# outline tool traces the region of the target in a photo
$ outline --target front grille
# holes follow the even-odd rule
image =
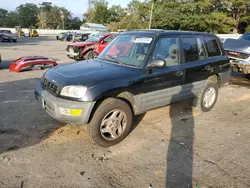
[[[43,77],[41,81],[42,87],[49,92],[55,95],[58,94],[59,88],[58,86],[47,79],[48,78]]]
[[[79,53],[79,48],[77,47],[73,47],[73,49],[75,53]]]
[[[239,53],[241,52],[230,51],[226,51],[226,53],[229,57],[243,59],[248,59],[250,56],[249,54]]]

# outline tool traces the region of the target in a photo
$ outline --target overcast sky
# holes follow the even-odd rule
[[[79,16],[79,17],[87,10],[88,4],[88,0],[7,0],[3,0],[4,2],[5,3],[0,3],[0,8],[3,8],[9,10],[15,10],[15,8],[21,4],[28,3],[33,3],[37,4],[45,1],[47,2],[51,2],[55,5],[64,7],[71,11],[74,15],[75,16]],[[124,7],[125,6],[132,0],[108,0],[110,6],[111,5],[117,5],[119,4]]]

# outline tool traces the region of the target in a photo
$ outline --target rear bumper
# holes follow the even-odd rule
[[[95,102],[79,102],[67,100],[60,98],[54,96],[42,88],[40,81],[36,84],[35,93],[35,97],[40,103],[49,115],[50,115],[54,118],[62,122],[69,123],[77,125],[82,125],[88,123],[90,116],[91,113],[95,104]],[[60,108],[69,109],[78,109],[82,110],[82,111],[81,115],[75,116],[62,114],[60,110]],[[46,102],[46,106],[45,107],[44,102]]]

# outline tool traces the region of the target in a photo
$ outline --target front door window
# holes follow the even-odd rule
[[[179,63],[180,52],[178,42],[178,38],[161,38],[161,39],[157,41],[153,54],[153,59],[159,59],[157,58],[163,59],[166,61],[166,65],[167,67],[172,66],[178,65]]]

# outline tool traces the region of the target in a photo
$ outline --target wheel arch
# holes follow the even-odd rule
[[[221,80],[220,75],[216,73],[217,74],[210,75],[207,80],[210,81],[217,83],[220,88],[221,84]]]
[[[95,46],[93,45],[90,46],[82,47],[83,48],[80,53],[81,53],[82,56],[84,56],[90,51],[94,51],[95,50]]]
[[[89,123],[93,117],[94,114],[97,109],[103,101],[109,98],[114,98],[119,99],[127,103],[130,107],[134,116],[135,112],[135,106],[132,104],[135,104],[134,101],[133,93],[132,95],[130,92],[124,91],[125,92],[121,92],[114,94],[113,92],[111,95],[111,93],[104,96],[103,96],[97,100],[93,108],[89,117],[88,122]]]

